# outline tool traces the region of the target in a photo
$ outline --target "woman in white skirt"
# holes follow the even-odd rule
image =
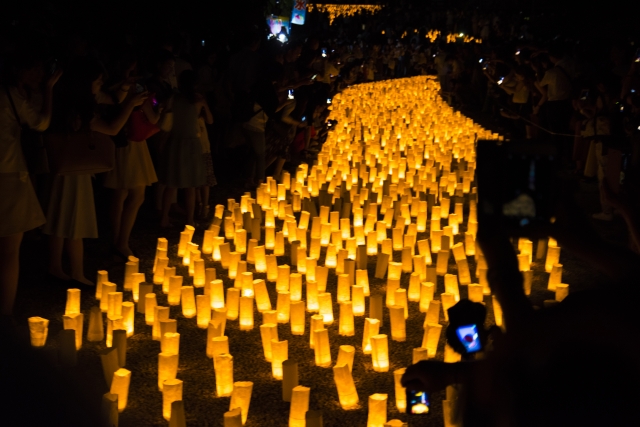
[[[95,285],[84,276],[83,258],[84,254],[83,238],[97,238],[98,234],[91,175],[82,175],[68,176],[56,175],[53,180],[50,202],[47,211],[47,221],[43,232],[49,235],[49,274],[58,279],[70,282],[69,286]],[[130,96],[123,102],[119,115],[109,122],[99,114],[99,105],[111,102],[111,98],[101,91],[103,83],[102,69],[98,63],[88,59],[79,59],[67,69],[65,98],[59,112],[63,119],[59,124],[61,129],[76,131],[88,128],[93,131],[112,136],[117,135],[127,121],[134,108],[142,104],[146,99],[146,92]],[[65,246],[70,260],[71,274],[67,275],[62,266],[62,257]],[[120,90],[124,98],[129,90],[129,84],[123,84]]]
[[[62,73],[58,71],[46,81],[42,95],[42,107],[36,110],[30,101],[31,90],[40,86],[44,76],[43,64],[34,58],[23,57],[15,59],[14,67],[16,78],[13,86],[4,86],[0,92],[0,195],[0,252],[0,316],[11,316],[17,289],[19,274],[19,251],[24,232],[45,224],[45,218],[29,178],[29,174],[21,146],[21,125],[25,124],[38,131],[46,130],[51,120],[52,104],[52,90]]]
[[[136,141],[129,137],[127,147],[121,147],[116,150],[116,167],[105,175],[104,186],[113,190],[110,211],[110,217],[112,229],[112,236],[113,254],[126,261],[127,257],[134,254],[129,246],[130,235],[137,217],[138,212],[144,201],[146,187],[158,181],[146,140]],[[159,108],[155,109],[150,96],[140,108],[145,120],[154,125],[159,121],[162,110]],[[130,117],[129,129],[136,125]]]

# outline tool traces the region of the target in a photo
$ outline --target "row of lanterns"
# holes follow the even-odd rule
[[[199,246],[192,241],[196,229],[188,225],[180,235],[176,254],[188,275],[180,276],[168,255],[170,249],[168,239],[159,238],[149,284],[139,268],[139,260],[131,256],[126,266],[122,293],[103,270],[98,272],[95,298],[100,304],[90,309],[86,338],[93,342],[105,341],[106,348],[101,357],[105,380],[111,389],[104,397],[105,416],[114,418],[126,408],[132,372],[126,369],[126,339],[134,334],[134,316],[143,316],[153,339],[162,343],[158,359],[158,387],[163,396],[163,417],[175,425],[184,425],[183,383],[178,377],[180,336],[176,319],[169,319],[169,306],[180,306],[184,319],[195,318],[196,327],[206,330],[206,356],[213,360],[216,397],[230,397],[229,411],[222,416],[226,427],[239,427],[248,421],[253,382],[235,380],[234,360],[225,331],[228,322],[236,322],[240,331],[254,330],[255,309],[263,316],[259,327],[264,359],[271,364],[271,376],[282,384],[284,402],[290,402],[289,426],[322,426],[322,412],[309,410],[311,387],[298,384],[298,364],[289,352],[289,341],[279,339],[278,329],[288,326],[293,337],[308,333],[316,367],[332,368],[339,401],[343,411],[361,407],[352,372],[357,347],[341,345],[334,365],[331,352],[332,328],[338,308],[338,335],[355,336],[355,318],[365,316],[361,350],[371,361],[374,373],[390,371],[389,342],[406,342],[406,319],[417,310],[425,314],[422,346],[413,350],[413,363],[436,357],[442,330],[441,311],[448,322],[447,309],[460,300],[460,285],[467,287],[469,300],[480,302],[490,293],[485,259],[474,241],[477,228],[474,178],[476,138],[499,138],[448,107],[437,95],[438,85],[432,78],[420,77],[353,86],[335,97],[330,118],[338,121],[313,166],[301,165],[293,176],[285,171],[279,183],[270,178],[257,189],[255,199],[249,193],[216,207],[213,221]],[[554,241],[538,241],[536,260],[545,260],[545,270],[550,273],[549,287],[560,301],[569,290],[561,281],[560,249]],[[73,344],[69,355],[82,347],[84,317],[80,309],[80,290],[69,289],[63,320]],[[376,393],[368,397],[368,427],[403,425],[400,420],[387,421],[387,393]],[[522,238],[518,242],[520,268],[530,293],[534,243]],[[46,343],[48,320],[40,318],[29,318],[32,344],[37,347]],[[404,368],[393,371],[396,408],[402,413],[407,405],[400,381]],[[384,307],[389,311],[390,335],[380,333]],[[459,356],[448,346],[444,346],[444,360],[458,362]],[[491,298],[497,325],[502,325],[501,311],[496,299]],[[436,295],[438,276],[443,276],[445,292]],[[333,274],[337,283],[334,296],[329,290]],[[385,293],[379,293],[378,281],[386,279]],[[290,264],[278,264],[288,249]],[[467,257],[475,258],[476,269],[471,271]],[[402,276],[410,278],[407,289],[401,287]],[[167,306],[159,305],[158,296],[166,295]],[[227,285],[218,275],[220,271],[228,273]],[[450,274],[452,257],[458,274]],[[367,264],[374,259],[376,268],[370,271]],[[464,211],[464,200],[468,200],[468,212]],[[191,276],[193,286],[184,284]]]

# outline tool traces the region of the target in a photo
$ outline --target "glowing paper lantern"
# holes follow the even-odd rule
[[[291,333],[294,335],[303,335],[305,330],[305,304],[301,301],[290,303],[290,313]]]
[[[358,316],[364,315],[365,311],[365,300],[364,289],[362,285],[354,285],[352,288],[352,299],[353,315]]]
[[[271,362],[272,366],[272,376],[277,380],[282,380],[283,373],[282,370],[282,363],[288,359],[288,340],[280,341],[276,338],[271,340],[271,346],[272,358]]]
[[[347,365],[350,371],[352,371],[353,367],[355,352],[355,347],[348,345],[343,345],[339,347],[339,351],[337,360],[336,365],[337,366]]]
[[[329,367],[331,364],[331,355],[330,351],[328,330],[323,328],[324,329],[317,329],[312,331],[314,338],[314,345],[313,345],[315,356],[315,362],[316,366],[323,367]]]
[[[569,292],[569,285],[567,284],[561,283],[557,285],[556,284],[555,295],[555,300],[560,302],[562,301],[568,296]]]
[[[99,270],[98,272],[97,270],[96,287],[96,291],[95,296],[96,300],[101,300],[102,296],[102,284],[106,282],[108,282],[108,272],[105,270]]]
[[[364,294],[365,296],[369,296],[370,294],[369,282],[368,277],[368,271],[366,270],[356,270],[355,284],[363,286]]]
[[[107,295],[108,304],[107,315],[109,317],[116,317],[122,315],[122,311],[123,293],[121,292],[109,292]]]
[[[197,323],[198,328],[206,329],[209,322],[211,318],[211,306],[210,299],[208,295],[196,295],[196,301]]]
[[[333,368],[334,374],[334,379],[338,392],[339,399],[342,409],[346,410],[357,409],[358,407],[359,400],[357,392],[349,366],[346,364],[338,364]]]
[[[435,323],[428,323],[425,328],[425,330],[423,338],[422,347],[427,349],[429,358],[432,358],[436,356],[437,348],[441,333],[442,329],[442,325]]]
[[[71,315],[80,313],[80,297],[81,293],[80,289],[72,289],[67,289],[67,297],[65,309],[65,315]]]
[[[122,320],[121,315],[116,317],[107,317],[107,328],[106,341],[105,343],[106,347],[112,347],[113,343],[113,334],[115,330],[119,330],[123,329]]]
[[[155,321],[155,310],[157,306],[157,298],[155,293],[148,293],[145,297],[145,321],[147,325],[153,325]]]
[[[135,307],[134,303],[130,302],[122,302],[122,310],[123,326],[126,331],[127,337],[133,336],[134,332],[134,325]]]
[[[176,306],[180,304],[181,295],[181,291],[183,283],[183,276],[171,276],[169,284],[169,291],[167,299],[169,305]]]
[[[290,271],[290,267],[287,265],[278,265],[278,274],[276,282],[276,291],[289,291]]]
[[[252,393],[253,383],[248,381],[246,382],[235,382],[233,386],[233,390],[231,395],[230,406],[230,410],[236,408],[240,408],[242,417],[242,422],[244,426],[247,420],[251,397]]]
[[[479,303],[483,302],[484,297],[483,290],[483,286],[479,284],[472,284],[468,285],[468,290],[469,300],[473,302],[479,302]]]
[[[290,301],[294,302],[297,301],[301,301],[302,297],[302,275],[299,273],[291,273],[289,276],[289,285]]]
[[[337,295],[337,299],[338,303],[348,301],[350,301],[351,297],[351,287],[349,281],[349,275],[345,274],[338,275]]]
[[[267,323],[260,325],[260,331],[263,349],[264,356],[266,361],[271,362],[272,360],[272,340],[278,340],[278,332],[276,323]]]
[[[446,274],[448,270],[449,250],[440,250],[438,253],[436,264],[436,271],[437,275],[442,276]]]
[[[374,371],[379,372],[387,372],[389,368],[388,340],[387,335],[382,334],[370,336],[371,343],[372,353],[372,360]]]
[[[404,314],[404,318],[407,319],[408,317],[408,308],[407,293],[406,289],[399,288],[395,290],[394,301],[394,305],[403,307]]]
[[[404,313],[404,307],[396,305],[389,307],[391,323],[391,335],[393,340],[396,341],[402,342],[406,341],[406,323]]]
[[[231,396],[233,389],[233,357],[229,354],[222,354],[214,356],[214,366],[216,382],[216,395],[219,397],[224,397]]]
[[[194,286],[182,286],[181,289],[182,313],[185,318],[192,318],[196,316],[196,308],[194,292]]]
[[[162,286],[162,291],[164,294],[168,294],[169,290],[170,282],[170,278],[176,275],[176,267],[165,267],[164,272]]]
[[[448,310],[457,303],[456,302],[455,295],[451,293],[446,292],[441,294],[441,301],[443,310],[445,317],[445,321],[449,322],[448,314]]]
[[[176,379],[164,380],[162,391],[163,395],[163,416],[168,422],[171,418],[171,413],[172,403],[175,401],[181,401],[183,392],[183,381]]]
[[[503,322],[502,309],[495,295],[492,295],[492,302],[494,314],[495,322],[497,326],[502,326]]]
[[[334,321],[332,300],[330,293],[322,293],[318,295],[319,307],[319,314],[323,316],[324,325],[331,325]]]
[[[369,396],[368,405],[368,412],[367,427],[383,427],[387,420],[387,402],[388,394],[374,394]]]
[[[316,269],[316,280],[319,294],[320,293],[322,293],[326,291],[326,286],[328,277],[329,269],[325,266],[317,266]]]
[[[65,315],[63,317],[63,324],[65,330],[73,330],[75,333],[75,345],[76,351],[80,349],[82,345],[83,329],[83,321],[84,317],[82,313],[75,313],[77,314]]]
[[[400,280],[398,279],[393,279],[389,278],[387,281],[386,292],[386,306],[389,307],[395,305],[395,293],[397,289],[399,289],[400,284]]]
[[[102,297],[100,301],[100,308],[102,312],[107,313],[108,311],[109,305],[109,301],[108,297],[109,293],[117,292],[116,291],[116,286],[114,283],[108,282],[104,282],[102,286]]]
[[[252,330],[254,325],[253,305],[254,299],[252,296],[244,297],[240,297],[240,315],[239,313],[240,320],[240,330]]]
[[[239,315],[240,290],[235,288],[227,288],[226,302],[227,314],[227,319],[232,320],[236,320]]]
[[[289,292],[278,292],[277,301],[277,323],[288,323],[290,316],[290,297]]]
[[[131,371],[121,368],[114,373],[113,378],[110,389],[110,393],[114,394],[118,396],[118,412],[123,412],[127,405],[128,399],[129,388],[131,377]]]
[[[240,276],[241,288],[241,295],[244,297],[254,297],[254,292],[253,284],[254,282],[253,277],[253,273],[244,271]]]
[[[419,308],[421,312],[427,312],[430,303],[433,299],[434,295],[435,285],[430,282],[421,283],[420,301]]]
[[[339,334],[345,336],[352,336],[355,334],[354,319],[352,307],[352,303],[349,301],[344,301],[339,303],[340,305]]]
[[[415,364],[423,360],[428,360],[428,351],[426,348],[418,347],[419,348],[414,348],[412,354],[412,364]]]
[[[224,427],[240,427],[244,424],[242,423],[241,410],[239,407],[224,413]]]
[[[169,320],[169,307],[156,306],[154,309],[154,320],[152,332],[152,336],[153,340],[157,341],[161,341],[161,335],[160,322],[163,321]]]
[[[458,276],[451,274],[445,274],[444,278],[445,288],[445,292],[454,295],[456,302],[460,300],[460,295],[458,283]]]
[[[99,307],[92,307],[90,313],[89,324],[88,328],[87,337],[88,341],[93,342],[98,342],[104,340],[104,330],[102,314]]]
[[[203,259],[197,259],[193,261],[194,268],[193,281],[194,286],[200,288],[204,286],[205,282],[205,263]]]
[[[255,299],[258,310],[260,312],[271,310],[272,308],[268,293],[266,287],[265,281],[261,279],[253,280],[253,286],[255,295]]]
[[[563,265],[558,263],[557,263],[552,266],[550,273],[547,290],[551,291],[555,291],[557,286],[562,282],[562,273]]]
[[[272,282],[276,282],[278,275],[278,270],[277,257],[274,255],[266,255],[267,281]]]
[[[402,377],[406,371],[406,368],[401,368],[393,371],[394,377],[394,383],[395,395],[396,407],[400,413],[405,413],[407,404],[406,399],[406,389],[402,386],[401,381]]]
[[[560,247],[556,246],[549,246],[547,251],[547,255],[545,263],[545,271],[549,274],[552,270],[554,264],[559,264],[560,252]]]
[[[128,291],[132,290],[133,285],[132,284],[133,273],[138,273],[138,263],[136,262],[127,262],[125,265],[124,288],[125,291]]]
[[[162,336],[161,341],[161,352],[167,354],[179,354],[180,333],[174,332],[167,332]]]
[[[302,386],[297,386],[293,388],[291,400],[289,422],[289,427],[306,427],[305,415],[308,410],[309,402],[310,388]]]

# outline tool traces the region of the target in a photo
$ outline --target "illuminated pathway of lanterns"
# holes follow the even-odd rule
[[[254,199],[250,193],[216,207],[213,223],[200,239],[188,225],[177,243],[159,238],[155,258],[146,275],[134,257],[126,265],[124,283],[111,283],[106,271],[99,271],[95,306],[83,313],[80,309],[80,290],[69,290],[64,319],[65,333],[58,338],[62,363],[73,365],[76,350],[83,346],[83,316],[88,317],[86,340],[98,344],[107,392],[102,399],[106,416],[113,420],[129,411],[150,411],[152,420],[162,416],[176,426],[184,425],[196,400],[207,407],[197,412],[225,427],[282,425],[311,427],[340,425],[377,427],[402,425],[397,419],[406,419],[404,391],[399,382],[406,366],[432,357],[452,363],[461,359],[445,342],[443,328],[447,323],[447,309],[462,297],[487,304],[497,325],[502,325],[501,312],[487,285],[485,261],[474,241],[477,228],[474,180],[476,138],[500,138],[453,110],[438,96],[439,84],[428,76],[356,85],[334,97],[330,119],[338,121],[313,166],[301,165],[293,177],[284,172],[280,183],[270,179],[258,188]],[[127,364],[127,340],[134,336],[137,346],[159,342],[157,357],[138,369],[152,372],[153,380],[146,385],[144,401],[128,407],[142,391],[134,388],[136,368]],[[537,242],[536,258],[550,275],[549,286],[559,301],[566,296],[569,287],[561,282],[560,248],[553,242]],[[525,277],[525,289],[530,292],[532,278],[533,242],[523,239],[518,242],[520,267]],[[48,321],[39,317],[29,319],[33,347],[45,345]],[[189,391],[189,378],[208,377],[211,382]],[[186,360],[180,359],[186,348],[192,349]],[[442,415],[431,422],[442,426]],[[441,403],[447,415],[449,401]]]

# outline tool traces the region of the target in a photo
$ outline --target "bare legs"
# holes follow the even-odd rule
[[[197,193],[198,205],[201,206],[200,210],[198,213],[199,217],[204,218],[208,215],[209,209],[209,202],[210,188],[207,184],[203,186],[198,188]]]
[[[177,188],[166,187],[163,197],[162,217],[160,226],[164,228],[169,227],[170,225],[169,213],[172,205],[177,195]],[[186,219],[186,225],[195,225],[194,217],[196,198],[196,188],[184,188],[187,221]]]
[[[49,258],[49,273],[54,276],[64,280],[73,279],[84,284],[92,286],[94,283],[84,277],[84,269],[83,265],[84,257],[83,242],[82,238],[74,239],[67,239],[57,236],[49,236],[49,247],[50,251]],[[70,263],[71,271],[71,276],[65,274],[62,265],[62,257],[65,244]]]
[[[131,189],[118,189],[114,190],[111,207],[112,241],[114,247],[124,255],[132,255],[132,251],[129,247],[129,240],[139,209],[144,201],[145,186],[139,186]]]
[[[0,315],[7,316],[11,316],[16,295],[19,275],[19,253],[21,242],[23,237],[23,233],[19,233],[11,235],[0,237]]]
[[[64,244],[64,238],[55,236],[49,236],[49,274],[63,280],[70,280],[70,276],[64,273],[62,266],[62,260]]]
[[[196,192],[196,188],[188,188],[184,190],[185,192],[185,200],[187,215],[187,225],[195,225],[194,217],[195,209]]]
[[[161,227],[165,228],[170,226],[169,214],[171,206],[177,195],[177,188],[165,187],[163,196],[162,205],[162,210]]]

